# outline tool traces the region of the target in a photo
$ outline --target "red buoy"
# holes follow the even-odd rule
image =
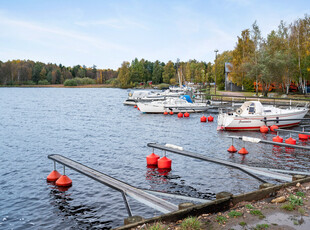
[[[171,112],[168,114],[173,115],[174,114],[173,111],[169,111]]]
[[[187,112],[185,112],[184,115],[184,117],[189,117],[191,115]]]
[[[165,115],[168,115],[168,112],[166,111],[165,110],[163,114]]]
[[[270,130],[273,132],[277,132],[274,130],[280,128],[276,125],[272,125],[271,127],[270,125]]]
[[[137,105],[134,105],[134,108],[137,108]]]
[[[245,148],[246,147],[242,147],[239,151],[238,153],[244,155],[245,155],[249,153]]]
[[[72,186],[72,181],[68,176],[64,175],[63,175],[56,181],[56,185],[62,187],[67,187]]]
[[[157,155],[153,153],[152,153],[146,157],[147,163],[147,165],[157,165],[157,162],[160,157]]]
[[[272,140],[274,141],[272,142],[275,142],[283,143],[283,138],[277,135],[275,138],[274,136]]]
[[[266,125],[264,125],[260,127],[260,132],[263,133],[268,133],[269,129]]]
[[[158,168],[161,169],[170,169],[171,167],[172,160],[168,158],[165,156],[163,157],[162,158],[158,160]]]
[[[210,115],[208,118],[208,122],[213,122],[214,118]]]
[[[306,134],[299,133],[301,134],[298,135],[300,140],[308,140],[308,135]]]
[[[231,153],[233,153],[237,152],[237,150],[232,144],[227,151]]]
[[[138,106],[137,109],[138,110],[140,110]]]
[[[178,118],[183,118],[183,113],[179,112],[178,114]]]
[[[52,182],[59,180],[58,179],[59,177],[60,179],[61,175],[57,170],[53,170],[47,177],[47,181]]]
[[[207,120],[208,119],[204,116],[203,115],[200,119],[201,122],[206,122]]]
[[[285,143],[293,145],[296,145],[296,140],[291,137],[287,139],[286,138]]]

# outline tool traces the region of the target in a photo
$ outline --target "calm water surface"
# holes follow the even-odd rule
[[[93,228],[108,229],[122,225],[127,213],[120,193],[113,190],[70,169],[66,169],[66,173],[73,181],[73,185],[67,192],[61,192],[54,185],[46,183],[46,177],[53,169],[53,162],[46,157],[50,154],[60,154],[121,180],[138,187],[202,198],[214,199],[216,193],[226,191],[236,194],[250,191],[260,186],[258,181],[237,170],[168,153],[168,157],[172,159],[172,171],[165,175],[154,169],[146,168],[145,157],[153,151],[145,145],[150,142],[156,142],[162,144],[169,143],[182,146],[187,150],[230,161],[249,165],[305,171],[309,170],[309,153],[302,150],[287,151],[283,148],[277,148],[267,145],[246,144],[250,153],[246,156],[227,153],[227,149],[231,144],[231,140],[225,137],[229,135],[245,135],[272,140],[273,134],[264,135],[258,132],[243,132],[233,133],[216,131],[216,113],[214,123],[200,123],[201,114],[191,114],[190,118],[179,119],[175,116],[152,115],[142,114],[131,106],[125,106],[121,103],[127,98],[127,90],[100,88],[96,89],[36,88],[0,88],[0,225],[0,229],[78,229]],[[147,218],[161,214],[159,212],[128,197],[133,214]],[[271,179],[264,178],[273,183],[279,183]],[[234,145],[240,149],[241,142]],[[58,164],[58,170],[62,173],[62,168]],[[163,153],[154,151],[159,155]]]

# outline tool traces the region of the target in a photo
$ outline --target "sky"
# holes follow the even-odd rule
[[[227,50],[233,50],[242,30],[249,29],[256,20],[264,38],[273,30],[276,30],[281,20],[288,24],[310,13],[310,0],[194,0],[190,1],[176,0],[96,0],[51,0],[0,0],[0,60],[4,62],[10,60],[29,60],[60,64],[67,66],[82,65],[89,67],[95,65],[99,68],[118,70],[124,60],[130,62],[135,58],[148,60],[153,62],[158,60],[166,63],[170,60],[174,62],[178,59],[185,61],[196,59],[197,61],[214,62],[216,48],[221,53]]]

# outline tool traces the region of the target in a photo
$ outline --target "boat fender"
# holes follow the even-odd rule
[[[171,148],[177,149],[183,151],[183,147],[181,147],[176,145],[170,144],[167,143],[165,146]]]
[[[258,143],[262,140],[258,138],[256,138],[243,136],[242,139],[244,141],[246,141],[254,143]]]

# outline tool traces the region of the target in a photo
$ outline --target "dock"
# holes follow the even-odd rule
[[[122,193],[123,198],[128,212],[129,216],[132,216],[130,208],[126,198],[126,194],[127,195],[146,205],[147,205],[163,213],[167,213],[178,210],[178,206],[160,198],[155,196],[135,187],[114,178],[96,170],[88,167],[82,164],[61,155],[57,154],[52,154],[47,157],[52,160],[70,168],[101,183],[109,187]]]
[[[149,147],[166,151],[192,158],[210,162],[230,167],[240,170],[264,183],[268,182],[257,176],[255,175],[259,175],[285,181],[292,181],[293,177],[290,175],[285,174],[276,172],[265,168],[254,167],[236,163],[231,162],[215,158],[208,157],[204,155],[198,153],[194,153],[189,151],[181,150],[183,149],[177,148],[167,147],[167,146],[154,143],[148,143],[147,146]]]

